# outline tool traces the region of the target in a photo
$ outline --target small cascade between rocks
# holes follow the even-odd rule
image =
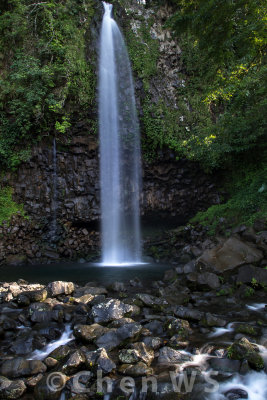
[[[59,347],[64,345],[74,339],[73,332],[73,331],[70,326],[71,325],[66,325],[64,331],[59,339],[51,342],[45,348],[41,350],[35,350],[29,358],[31,360],[42,360],[46,358],[50,353]]]
[[[102,234],[102,265],[118,265],[137,264],[141,262],[141,248],[139,208],[140,186],[140,138],[131,67],[123,37],[117,24],[112,17],[112,5],[107,3],[103,2],[105,11],[102,23],[100,41],[99,80],[99,120],[100,142],[100,171]]]

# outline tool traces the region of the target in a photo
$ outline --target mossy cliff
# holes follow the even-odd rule
[[[141,126],[144,163],[161,164],[162,160],[180,163],[177,172],[186,159],[194,162],[194,168],[214,171],[223,190],[230,192],[230,202],[215,207],[206,214],[199,215],[196,220],[212,226],[213,233],[223,217],[232,223],[251,222],[266,215],[266,200],[264,128],[264,90],[261,83],[265,69],[263,60],[265,56],[262,35],[261,2],[253,8],[252,0],[248,4],[247,32],[254,28],[251,41],[242,41],[242,21],[247,17],[234,9],[222,9],[222,15],[227,12],[234,23],[232,30],[209,9],[203,10],[197,1],[192,2],[193,11],[179,1],[156,1],[145,6],[132,1],[114,1],[114,15],[124,32],[135,76],[137,102]],[[74,154],[78,158],[83,146],[88,146],[88,164],[96,163],[97,135],[97,66],[99,29],[103,12],[101,1],[95,0],[50,0],[40,3],[33,3],[28,0],[2,1],[0,8],[0,161],[3,171],[2,188],[25,180],[25,170],[38,174],[40,169],[39,161],[47,176],[51,175],[50,156],[52,137],[56,137],[59,157]],[[207,35],[212,26],[217,34],[217,26],[228,32],[229,42],[225,43],[223,38],[214,36],[207,49],[196,27],[199,15],[205,11],[207,16],[203,32]],[[71,174],[70,168],[61,167],[60,196],[65,197],[65,184]],[[38,203],[37,196],[52,197],[48,178],[44,195],[36,192],[30,200]],[[75,185],[79,193],[87,182],[78,172]],[[20,203],[25,203],[22,191],[30,189],[26,187],[18,193],[15,188],[13,198]],[[213,44],[215,38],[222,41],[223,52]],[[194,210],[203,210],[215,202],[207,199],[206,205]],[[91,190],[90,195],[95,206],[96,192]],[[240,25],[238,40],[234,36]],[[74,169],[81,167],[75,160]],[[43,156],[49,164],[41,162]],[[16,169],[16,173],[5,172]],[[253,17],[258,23],[253,25]]]

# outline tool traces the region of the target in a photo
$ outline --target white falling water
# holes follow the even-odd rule
[[[105,11],[102,23],[100,43],[99,82],[99,119],[100,141],[100,174],[102,229],[102,263],[106,265],[120,265],[141,263],[139,207],[140,183],[140,141],[139,128],[135,101],[133,81],[130,62],[124,40],[116,22],[112,17],[112,5],[103,2]]]
[[[56,139],[54,136],[53,141],[53,166],[52,181],[53,185],[52,190],[52,200],[51,205],[52,215],[51,232],[50,230],[51,239],[52,241],[56,239],[57,223],[57,154]]]
[[[41,350],[35,350],[31,355],[29,359],[30,360],[42,360],[46,358],[49,354],[57,348],[61,346],[66,344],[74,339],[73,332],[70,326],[71,325],[66,325],[65,330],[62,334],[60,338],[57,340],[53,341],[46,346]]]

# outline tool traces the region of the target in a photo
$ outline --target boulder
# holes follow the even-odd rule
[[[144,325],[144,328],[149,330],[152,334],[157,335],[162,335],[164,331],[162,322],[157,320],[153,320],[155,321],[148,322],[148,323]]]
[[[119,360],[124,364],[133,364],[137,362],[141,361],[148,365],[150,365],[152,362],[154,358],[154,351],[150,349],[149,350],[143,342],[138,342],[133,344],[132,344],[129,349],[124,349],[119,352]]]
[[[255,369],[259,370],[264,368],[264,362],[260,354],[259,355],[259,350],[257,346],[244,337],[239,340],[234,342],[228,349],[228,354],[227,354],[230,359],[244,361],[242,360],[247,360],[250,366]]]
[[[23,380],[18,380],[12,381],[5,377],[1,376],[0,377],[0,399],[7,399],[5,400],[13,399],[17,399],[21,397],[24,393],[26,390],[26,386]]]
[[[132,349],[122,349],[118,354],[120,362],[124,364],[133,364],[138,362],[139,360],[139,356],[136,350]]]
[[[62,373],[58,372],[54,372],[54,373],[47,374],[39,381],[35,387],[34,392],[34,399],[37,400],[58,400],[62,391],[65,386],[67,379],[66,375]]]
[[[214,314],[208,313],[206,313],[204,318],[202,320],[202,324],[206,326],[213,327],[224,327],[227,323],[228,322],[224,320],[218,316]]]
[[[30,353],[34,350],[36,343],[32,332],[25,329],[24,332],[19,333],[18,337],[13,341],[11,346],[10,349],[12,353],[18,355],[16,356],[20,356],[25,355]]]
[[[235,237],[231,237],[222,244],[212,249],[205,251],[197,260],[197,264],[212,268],[217,272],[221,273],[235,268],[244,264],[252,263],[256,263],[260,261],[263,257],[262,251],[256,248],[249,244],[242,241]]]
[[[112,299],[105,302],[103,302],[92,307],[92,315],[93,317],[95,322],[99,323],[100,322],[107,322],[115,320],[122,318],[125,314],[133,314],[139,311],[139,309],[137,306],[126,304],[120,301],[115,299]]]
[[[51,357],[48,357],[43,360],[45,361],[43,361],[48,368],[52,368],[56,366],[58,363],[59,362],[55,359]]]
[[[189,335],[193,332],[188,321],[186,320],[181,319],[177,318],[172,318],[174,319],[169,320],[167,324],[167,329],[171,336],[176,334],[178,335],[180,340],[184,340],[188,338]]]
[[[105,373],[109,373],[113,370],[116,369],[116,364],[109,358],[105,349],[101,349],[99,353],[99,356],[97,360],[97,364],[99,369],[100,369]]]
[[[180,318],[185,319],[199,321],[203,318],[204,314],[204,313],[196,309],[191,308],[182,306],[178,306],[174,308],[174,315]]]
[[[50,296],[54,297],[62,294],[69,295],[73,293],[74,289],[74,284],[73,282],[55,281],[50,283],[49,283],[47,287],[47,290]]]
[[[78,297],[74,297],[73,301],[75,302],[73,303],[81,303],[86,304],[91,303],[94,299],[96,297],[91,294],[85,294],[85,295]]]
[[[126,324],[132,323],[136,322],[131,318],[120,318],[122,319],[115,320],[111,322],[108,326],[110,327],[108,328],[118,328]]]
[[[100,325],[96,323],[95,324],[89,325],[76,325],[73,332],[75,337],[76,337],[81,340],[89,343],[93,341],[109,331],[109,329]]]
[[[244,390],[240,388],[233,388],[227,391],[228,392],[223,393],[227,400],[233,400],[248,399],[248,393]]]
[[[159,337],[148,336],[143,339],[143,343],[149,348],[154,350],[158,350],[163,344],[163,339]]]
[[[204,272],[202,273],[198,273],[197,276],[197,284],[202,287],[204,288],[211,289],[216,289],[220,287],[220,282],[218,277],[216,274],[209,272]]]
[[[47,368],[45,364],[42,361],[38,360],[27,360],[21,357],[17,358],[16,358],[4,361],[0,369],[0,373],[4,376],[10,378],[15,378],[27,376],[31,376],[39,373],[43,373],[45,372]]]
[[[133,365],[129,364],[124,364],[119,368],[119,372],[123,374],[128,376],[135,377],[151,375],[153,374],[153,369],[149,367],[144,363],[142,362],[138,362],[138,363]]]
[[[39,374],[37,375],[32,377],[26,378],[26,385],[31,388],[34,388],[38,382],[42,379],[43,375],[44,374]]]
[[[52,321],[62,322],[63,320],[64,314],[62,310],[42,311],[37,311],[34,311],[31,316],[31,321],[34,322],[43,323],[47,322]]]
[[[138,300],[142,301],[143,304],[149,307],[154,307],[167,305],[168,303],[165,299],[156,297],[148,294],[137,294],[136,297]]]
[[[53,358],[58,361],[61,361],[67,357],[71,352],[71,348],[67,345],[62,345],[58,347],[49,354],[49,357]]]
[[[114,291],[115,292],[124,292],[126,290],[125,286],[123,282],[121,282],[115,281],[117,282],[113,282],[110,286],[110,290]]]
[[[29,306],[30,302],[30,298],[26,295],[24,293],[20,293],[22,294],[19,294],[17,298],[17,302],[19,306],[25,307]]]
[[[85,356],[79,349],[72,354],[70,356],[64,363],[61,370],[63,370],[61,371],[67,375],[70,375],[76,372],[85,362]]]
[[[258,283],[265,284],[267,284],[267,270],[263,268],[252,266],[254,265],[245,265],[241,267],[240,267],[238,271],[237,282],[247,283],[251,283],[253,279],[254,280]]]
[[[85,362],[86,366],[90,369],[94,368],[101,369],[105,374],[110,372],[116,368],[116,364],[110,359],[105,349],[103,348],[99,349],[95,351],[87,351],[87,349],[86,348],[82,348],[83,353],[85,357]]]
[[[184,265],[183,269],[183,273],[186,274],[190,273],[195,272],[196,268],[195,264],[195,260],[191,260],[191,261]],[[199,254],[198,255],[199,257]]]
[[[108,332],[102,336],[97,339],[96,343],[98,347],[102,347],[106,349],[108,351],[113,349],[120,345],[120,344],[126,340],[134,338],[138,336],[142,329],[142,326],[138,323],[131,323],[123,326],[117,329],[112,329]]]
[[[148,349],[144,343],[142,342],[137,342],[130,345],[130,349],[132,349],[136,351],[140,360],[141,361],[145,362],[149,366],[152,362],[154,358],[154,352],[152,349]]]
[[[182,364],[189,361],[192,361],[192,357],[189,355],[177,350],[173,349],[169,347],[165,346],[166,347],[162,347],[159,351],[158,363],[162,365],[171,366],[171,365]]]
[[[47,290],[43,289],[39,290],[26,291],[20,294],[19,294],[17,299],[18,303],[19,304],[23,305],[21,300],[21,296],[23,299],[23,296],[27,296],[28,299],[29,297],[30,302],[41,302],[46,300],[47,296]]]
[[[107,289],[103,287],[98,287],[86,286],[84,290],[84,294],[90,294],[94,296],[103,295],[107,294]]]
[[[159,295],[165,299],[170,305],[181,305],[189,301],[190,295],[190,291],[185,285],[181,286],[177,284],[176,280],[173,284],[165,287],[160,287],[158,290]],[[158,307],[159,310],[164,307]]]

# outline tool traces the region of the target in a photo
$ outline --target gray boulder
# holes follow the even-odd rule
[[[45,372],[47,368],[45,364],[42,361],[38,360],[27,360],[21,357],[17,358],[16,358],[4,361],[0,369],[0,373],[4,376],[10,378],[15,378],[27,376],[31,376],[39,373],[43,373]]]
[[[154,352],[152,349],[148,349],[144,343],[142,342],[138,342],[133,344],[132,344],[129,349],[124,349],[119,352],[119,360],[124,364],[133,364],[137,362],[141,361],[148,365],[150,365],[152,362],[154,358]]]
[[[156,297],[148,294],[137,294],[136,297],[137,299],[142,301],[144,305],[148,306],[149,307],[160,306],[167,305],[168,303],[165,299]]]
[[[169,347],[165,346],[159,350],[158,364],[169,366],[174,365],[178,365],[188,361],[192,361],[192,357],[191,356],[181,352],[182,351],[175,350]]]
[[[96,343],[98,347],[102,347],[106,349],[108,351],[113,349],[120,345],[120,344],[126,340],[134,338],[138,336],[142,329],[142,326],[138,323],[131,323],[123,326],[117,329],[112,329],[108,332],[102,336],[97,339]]]
[[[1,376],[0,377],[0,399],[7,399],[5,400],[13,399],[17,399],[21,397],[24,393],[26,390],[26,386],[23,380],[18,380],[12,381],[5,377]]]
[[[256,263],[263,259],[263,255],[262,251],[256,248],[251,244],[242,241],[235,237],[231,237],[222,244],[212,249],[205,251],[197,260],[197,264],[212,268],[217,272],[224,272],[235,268],[244,264],[252,263]]]
[[[47,287],[47,290],[50,296],[54,297],[63,294],[68,295],[72,294],[74,290],[74,286],[73,282],[55,281],[50,283],[49,283]]]
[[[211,289],[216,289],[220,287],[220,282],[218,277],[216,274],[209,272],[204,272],[202,273],[198,273],[197,276],[197,284],[202,287],[204,288]]]
[[[76,337],[81,340],[88,343],[92,342],[99,337],[108,332],[109,329],[100,325],[96,323],[95,324],[89,325],[76,325],[73,332],[75,337]]]
[[[64,363],[61,370],[64,374],[69,375],[75,373],[85,362],[85,356],[79,349],[72,354],[70,356]]]
[[[237,282],[247,283],[251,283],[253,281],[251,280],[256,280],[257,283],[267,284],[267,270],[263,268],[252,266],[254,265],[245,265],[241,267],[240,267],[238,271]]]
[[[123,374],[124,375],[135,377],[150,375],[154,374],[153,373],[153,369],[149,367],[144,363],[140,361],[136,364],[133,365],[129,364],[124,364],[119,368],[119,372]]]
[[[82,348],[83,353],[85,357],[85,363],[87,367],[87,368],[91,369],[96,367],[101,370],[105,373],[109,373],[110,372],[116,368],[116,364],[110,359],[105,349],[103,348],[99,349],[95,351],[87,351],[86,348]]]
[[[65,386],[67,379],[66,375],[62,373],[56,371],[56,375],[49,374],[47,374],[39,381],[35,387],[34,392],[34,399],[37,400],[58,400],[62,391]]]
[[[174,315],[180,318],[184,319],[200,321],[203,318],[204,314],[204,313],[198,310],[183,306],[178,306],[174,308]]]
[[[120,318],[124,317],[125,314],[129,314],[131,315],[139,311],[139,309],[137,306],[126,304],[120,301],[115,299],[112,299],[105,302],[103,302],[92,307],[92,315],[94,319],[95,322],[99,323],[103,322],[107,322],[120,319]]]

